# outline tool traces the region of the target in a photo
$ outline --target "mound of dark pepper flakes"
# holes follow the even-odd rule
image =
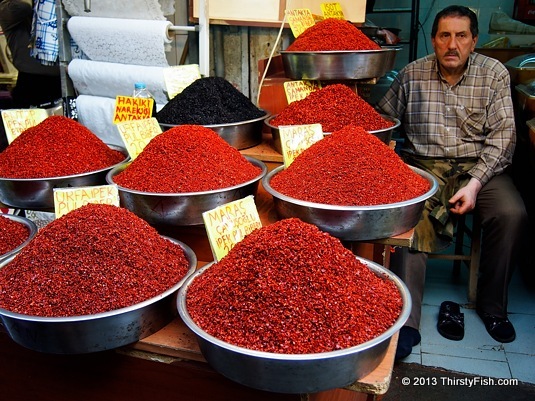
[[[28,227],[21,223],[13,220],[0,214],[0,255],[3,255],[13,250],[23,243],[28,237],[30,233]]]
[[[181,247],[162,237],[142,219],[125,209],[109,205],[88,204],[53,221],[39,231],[36,237],[11,261],[0,270],[0,307],[13,312],[34,316],[59,317],[89,315],[130,306],[157,296],[175,285],[188,273],[188,262]]]
[[[279,114],[270,121],[272,126],[289,125],[321,124],[323,132],[329,133],[350,125],[360,126],[369,131],[375,131],[392,127],[394,123],[384,118],[368,103],[349,87],[343,84],[331,84],[313,92],[303,99],[295,101],[286,106]]]
[[[200,192],[227,188],[247,182],[259,176],[261,169],[253,164],[212,130],[199,125],[182,125],[171,128],[152,139],[130,165],[114,177],[114,182],[123,187],[143,192],[158,193],[179,193]]]
[[[220,77],[206,77],[195,80],[180,93],[173,98],[154,116],[160,123],[171,124],[192,124],[205,125],[226,124],[251,120],[265,116],[265,112],[257,107],[242,93],[228,81]]]
[[[345,206],[365,206],[389,204],[406,201],[425,194],[430,188],[429,182],[410,168],[390,147],[360,127],[348,126],[323,138],[304,151],[285,169],[276,174],[269,183],[273,189],[287,196],[300,200],[323,204]]]
[[[346,20],[332,18],[328,18],[315,24],[307,29],[297,37],[293,43],[289,45],[286,51],[325,51],[358,50],[380,50],[381,48],[378,44],[369,38],[350,22]]]
[[[354,346],[375,338],[392,326],[399,316],[403,304],[399,291],[393,282],[378,276],[359,260],[335,238],[312,225],[291,217],[254,231],[233,247],[226,256],[194,279],[187,289],[186,302],[188,312],[195,323],[210,335],[228,343],[250,349],[267,352],[289,354],[303,354],[334,351]]]
[[[18,178],[27,179],[61,177],[91,172],[107,168],[125,160],[127,156],[116,150],[112,149],[85,126],[69,118],[62,116],[49,116],[44,121],[22,132],[5,150],[0,153],[0,177],[7,178]]]

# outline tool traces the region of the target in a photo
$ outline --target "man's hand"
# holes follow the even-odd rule
[[[477,196],[478,193],[482,187],[480,181],[474,178],[471,178],[467,185],[455,193],[449,200],[450,206],[450,210],[452,213],[461,215],[467,213],[475,208]]]

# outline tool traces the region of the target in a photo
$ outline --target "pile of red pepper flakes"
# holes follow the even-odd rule
[[[276,174],[269,183],[273,189],[287,196],[300,200],[323,204],[345,206],[367,206],[388,204],[411,200],[426,193],[430,188],[429,182],[410,168],[390,147],[377,138],[360,127],[348,126],[320,140],[304,151],[285,169]]]
[[[0,255],[3,255],[11,251],[16,248],[24,242],[28,238],[29,234],[29,229],[23,224],[19,222],[3,216],[0,213]]]
[[[125,209],[109,205],[88,204],[53,221],[39,231],[36,237],[10,262],[0,269],[0,307],[13,312],[34,316],[59,317],[89,315],[130,306],[157,296],[175,285],[188,273],[188,262],[181,247],[162,237],[142,219]]]
[[[199,192],[227,188],[247,182],[259,176],[262,170],[250,162],[236,149],[231,146],[212,130],[203,126],[193,125],[181,125],[172,128],[153,138],[131,164],[114,177],[114,182],[122,187],[144,192],[157,193],[180,193]]]
[[[304,354],[326,352],[348,348],[373,339],[391,327],[399,316],[403,304],[399,291],[393,282],[379,277],[342,245],[340,241],[312,225],[295,218],[282,220],[254,231],[237,244],[226,256],[195,278],[188,288],[186,298],[187,309],[194,322],[209,334],[225,342],[249,349],[273,353],[292,354]]]
[[[311,93],[303,99],[292,102],[288,105],[274,118],[269,123],[274,126],[289,125],[321,124],[323,132],[329,133],[340,129],[348,125],[360,126],[368,131],[375,131],[392,127],[394,123],[380,115],[374,108],[349,87],[343,84],[331,84]]]
[[[369,38],[349,21],[335,18],[329,18],[318,22],[314,25],[308,28],[296,38],[294,42],[287,47],[286,51],[306,51],[310,52],[317,51],[336,51],[359,50],[380,50],[381,48],[378,44]]]
[[[0,155],[0,177],[29,179],[58,177],[75,175],[104,169],[126,160],[124,153],[112,149],[86,127],[72,119],[62,116],[50,116],[42,122],[22,132]]]

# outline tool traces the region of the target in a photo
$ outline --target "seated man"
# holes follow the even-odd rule
[[[506,68],[498,61],[474,52],[478,37],[478,23],[476,15],[468,8],[461,6],[449,6],[437,14],[432,27],[431,37],[434,53],[410,63],[402,69],[377,107],[379,112],[398,118],[401,122],[406,138],[402,155],[408,163],[433,174],[439,182],[439,190],[426,204],[422,217],[416,228],[413,249],[397,250],[392,262],[392,268],[408,286],[413,302],[411,315],[400,333],[396,358],[400,359],[408,356],[421,339],[419,331],[427,254],[444,249],[451,243],[455,216],[475,211],[481,220],[482,232],[482,247],[477,296],[477,312],[491,337],[499,342],[512,342],[517,335],[507,313],[508,287],[526,226],[527,214],[523,201],[506,170],[511,164],[516,141],[513,107],[510,90],[510,77]]]

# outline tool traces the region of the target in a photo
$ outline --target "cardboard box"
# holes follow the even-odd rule
[[[288,5],[295,9],[307,8],[311,10],[312,14],[322,15],[321,8],[321,4],[326,2],[323,0],[292,0],[291,2],[286,0],[233,0],[217,1],[213,0],[209,1],[208,12],[211,23],[222,23],[248,25],[265,25],[269,26],[280,25],[284,17],[284,13]],[[366,0],[346,0],[337,2],[341,5],[344,17],[354,23],[365,23]],[[200,0],[193,0],[193,18],[199,18],[199,12]]]

